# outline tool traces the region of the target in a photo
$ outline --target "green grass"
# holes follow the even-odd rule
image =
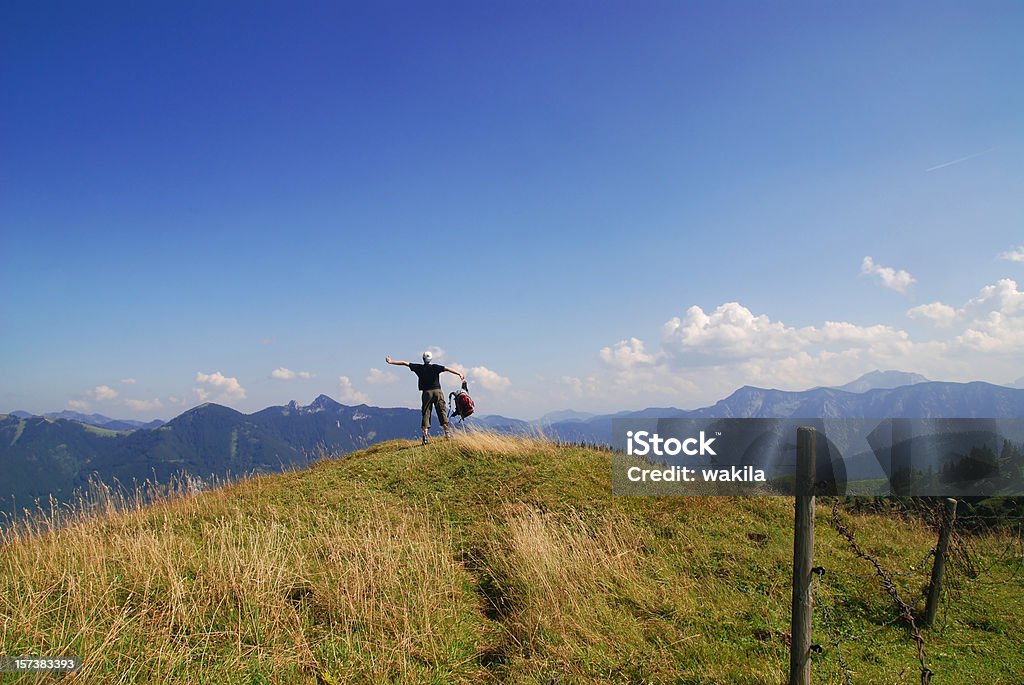
[[[19,419],[18,421],[16,430],[12,439],[10,443],[12,446],[17,443],[24,431],[26,423],[23,419]]]
[[[80,654],[86,669],[70,682],[276,683],[479,682],[542,683],[783,683],[787,672],[792,540],[792,498],[612,498],[608,453],[479,434],[448,443],[389,442],[303,470],[254,479],[130,512],[77,522],[53,533],[22,534],[0,549],[0,643],[8,654]],[[1022,563],[1019,541],[989,536],[972,541],[984,573],[975,580],[953,574],[959,595],[941,611],[939,625],[926,632],[927,659],[938,683],[1020,683],[1024,679]],[[816,639],[827,644],[821,609],[829,609],[857,683],[919,683],[914,646],[868,563],[858,560],[830,526],[827,508],[818,510],[816,563],[826,567],[815,619]],[[914,571],[936,537],[927,526],[893,517],[847,515],[861,545],[896,572],[901,595],[916,602],[927,579],[927,564]],[[815,669],[815,683],[843,682],[834,650],[829,647]]]
[[[82,424],[82,427],[88,432],[96,434],[105,437],[115,437],[121,435],[126,435],[132,432],[127,430],[121,431],[114,430],[91,425],[89,424]]]

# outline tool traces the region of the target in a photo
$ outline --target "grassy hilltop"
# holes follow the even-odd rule
[[[297,683],[405,682],[618,683],[783,683],[787,673],[792,540],[792,498],[612,498],[609,454],[532,440],[471,434],[425,447],[396,440],[303,470],[257,478],[129,512],[80,521],[52,533],[9,535],[0,552],[0,654],[83,655],[86,667],[67,682]],[[1024,681],[1024,570],[1019,543],[1008,536],[974,540],[979,578],[953,574],[957,592],[926,637],[927,660],[937,683],[1019,683]],[[828,510],[818,516],[816,562],[827,568],[815,614],[816,639],[827,647],[815,670],[815,683],[844,681],[820,611],[827,608],[856,683],[919,683],[915,647],[869,563],[858,559],[829,525]],[[847,515],[860,543],[897,575],[901,595],[918,602],[930,565],[920,563],[936,539],[929,526],[892,517]]]

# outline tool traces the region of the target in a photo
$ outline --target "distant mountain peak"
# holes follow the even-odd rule
[[[236,417],[245,416],[242,413],[228,406],[210,402],[206,402],[189,409],[173,419],[168,424],[184,420],[190,420],[197,417],[202,417],[207,420],[210,417]]]
[[[920,374],[895,370],[875,370],[864,374],[858,378],[844,385],[832,387],[832,389],[855,393],[861,393],[877,389],[889,389],[921,383],[930,382],[927,378]]]
[[[325,394],[322,394],[313,400],[313,402],[305,408],[311,411],[331,411],[339,409],[343,406],[339,403]]]

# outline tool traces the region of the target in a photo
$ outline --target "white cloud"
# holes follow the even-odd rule
[[[591,375],[584,378],[566,375],[559,378],[558,383],[565,391],[561,393],[561,398],[564,399],[588,397],[595,395],[599,392],[600,383],[596,375]]]
[[[126,378],[119,380],[120,384],[125,385],[132,385],[136,384],[136,379],[132,378],[128,377],[130,378]]]
[[[578,377],[565,375],[558,380],[559,384],[567,388],[573,396],[582,396],[584,391],[584,380]]]
[[[616,368],[626,369],[639,365],[651,364],[655,357],[646,353],[643,342],[634,337],[629,339],[618,342],[614,346],[602,348],[599,353],[600,358],[607,364]]]
[[[1024,312],[1024,294],[1019,290],[1016,280],[1004,278],[991,285],[983,287],[977,296],[968,301],[964,307],[965,312],[976,316],[996,312],[1009,315],[1016,315]]]
[[[297,372],[284,367],[275,368],[271,373],[271,377],[280,380],[293,380],[297,378],[302,379],[311,379],[313,376],[309,371],[299,371]]]
[[[81,412],[85,412],[90,410],[91,406],[87,401],[82,400],[72,399],[67,402],[67,407],[72,410]]]
[[[398,381],[398,376],[392,373],[384,371],[378,368],[370,368],[366,381],[367,383],[377,385],[389,384]]]
[[[1024,292],[1019,290],[1017,282],[1011,279],[1002,279],[995,284],[982,288],[978,295],[967,302],[962,311],[970,317],[970,322],[956,341],[967,348],[987,353],[1003,353],[1024,356]]]
[[[969,350],[993,353],[1024,353],[1024,292],[1019,290],[1017,282],[1012,279],[1005,278],[982,288],[977,295],[969,300],[959,310],[940,301],[908,309],[907,315],[912,318],[929,320],[937,326],[948,328],[958,322],[963,322],[963,329],[950,343],[952,350]]]
[[[512,383],[510,379],[484,366],[477,366],[469,369],[466,374],[467,378],[486,390],[493,391],[502,391],[508,389]]]
[[[432,356],[432,363],[442,363],[446,356],[446,351],[442,348],[438,346],[428,346],[425,351],[430,352]]]
[[[366,394],[355,389],[350,379],[342,374],[339,378],[340,393],[339,391],[339,400],[344,403],[355,404],[368,404],[369,398]]]
[[[913,319],[919,319],[928,321],[937,326],[942,327],[948,327],[952,325],[958,316],[957,310],[951,306],[937,301],[932,303],[920,305],[912,308],[906,312],[907,316]]]
[[[1010,249],[999,254],[998,259],[1015,262],[1024,262],[1024,244]]]
[[[470,369],[459,363],[455,362],[450,362],[445,365],[447,369],[466,375],[470,374]],[[468,378],[467,378],[467,380],[473,380]]]
[[[159,398],[155,398],[150,400],[141,399],[126,399],[125,404],[131,409],[135,411],[149,411],[162,408],[163,404]]]
[[[719,306],[710,314],[705,313],[700,306],[690,306],[683,318],[675,317],[664,324],[662,338],[664,350],[670,357],[679,360],[695,355],[723,358],[737,358],[752,355],[773,355],[786,354],[794,348],[805,344],[800,329],[788,328],[780,322],[774,322],[764,315],[756,316],[747,308],[736,302],[728,302]],[[605,347],[601,352],[602,359],[608,362]],[[642,342],[633,338],[637,342],[642,350]]]
[[[874,368],[898,368],[920,349],[905,332],[884,324],[860,325],[843,321],[826,321],[818,326],[792,327],[765,314],[756,314],[738,302],[727,302],[706,313],[700,306],[691,306],[682,317],[675,317],[664,323],[660,348],[653,352],[638,338],[630,338],[598,352],[607,372],[596,378],[563,377],[562,384],[570,394],[584,396],[598,392],[617,397],[636,397],[648,404],[663,402],[693,406],[702,402],[722,397],[743,384],[789,389],[802,389],[818,385],[839,384]]]
[[[446,368],[464,374],[466,377],[467,381],[485,390],[494,391],[507,391],[512,384],[509,378],[485,366],[481,366],[467,367],[460,363],[456,362],[450,362],[445,364]]]
[[[865,256],[862,262],[861,269],[861,273],[877,276],[885,287],[901,293],[905,293],[908,287],[917,281],[911,274],[904,270],[897,270],[890,267],[886,267],[876,264],[870,256]]]
[[[662,350],[658,355],[643,354],[645,359],[657,361],[664,357],[676,364],[684,366],[703,365],[717,360],[722,361],[752,358],[785,358],[800,350],[814,346],[821,348],[826,346],[860,348],[904,345],[908,339],[906,333],[883,325],[861,326],[846,322],[827,321],[820,327],[811,326],[800,328],[786,326],[782,321],[773,321],[766,315],[755,315],[747,308],[735,301],[720,305],[708,315],[699,305],[690,307],[683,318],[675,317],[663,325]],[[606,353],[607,347],[601,350],[601,358],[611,366],[616,366]],[[632,350],[643,350],[642,342],[633,338]]]
[[[939,326],[948,327],[958,321],[965,321],[964,331],[954,340],[957,344],[973,349],[993,352],[1002,351],[1015,351],[1021,342],[1019,332],[1024,324],[1024,292],[1020,291],[1017,282],[1012,279],[1004,278],[991,285],[983,287],[976,296],[967,301],[960,309],[938,302],[912,308],[907,313],[910,317],[930,320]]]
[[[869,326],[862,326],[846,322],[827,321],[820,330],[812,326],[805,329],[808,333],[808,341],[813,344],[835,344],[856,347],[877,349],[883,346],[894,348],[903,348],[909,341],[908,333],[885,325],[877,324]]]
[[[118,391],[106,385],[98,385],[91,392],[92,396],[98,401],[109,401],[117,398],[120,395]]]
[[[200,402],[204,402],[212,396],[214,391],[219,392],[218,401],[228,401],[246,399],[246,392],[235,377],[226,377],[220,372],[209,373],[197,372],[195,380],[207,387],[192,388],[199,398]]]

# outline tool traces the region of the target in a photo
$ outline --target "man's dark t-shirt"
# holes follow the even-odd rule
[[[409,366],[414,373],[418,376],[418,388],[420,391],[441,390],[441,385],[439,379],[439,375],[446,370],[445,366],[437,364],[428,364],[410,363]]]

